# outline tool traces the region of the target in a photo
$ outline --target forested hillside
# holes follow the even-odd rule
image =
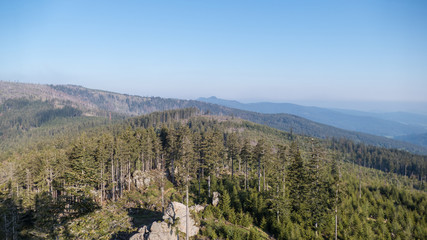
[[[397,139],[404,141],[414,143],[412,144],[416,144],[427,147],[427,133],[423,133],[425,134],[420,134],[406,135],[397,137]]]
[[[343,138],[370,145],[389,148],[402,149],[414,153],[427,155],[427,148],[413,144],[382,137],[357,132],[349,131],[314,122],[303,118],[288,114],[264,114],[236,109],[198,101],[153,97],[146,97],[134,96],[84,88],[85,87],[70,85],[45,85],[14,83],[0,81],[0,103],[11,98],[26,98],[32,100],[50,101],[60,106],[70,106],[81,110],[83,116],[95,116],[107,118],[110,114],[121,116],[135,116],[152,112],[183,108],[194,107],[205,113],[216,115],[222,115],[233,116],[286,131],[308,136],[312,136],[325,139],[330,138]]]
[[[2,158],[0,169],[0,238],[6,239],[127,239],[144,225],[158,220],[169,201],[184,202],[186,187],[189,187],[189,206],[200,204],[205,209],[192,215],[200,229],[196,239],[330,239],[336,237],[342,239],[425,239],[427,235],[426,157],[395,150],[368,146],[343,140],[323,140],[281,131],[230,116],[217,116],[207,115],[195,108],[162,112],[90,126],[55,139],[47,139],[25,147]]]
[[[64,106],[61,108],[56,108],[52,102],[46,101],[32,101],[22,98],[24,99],[11,99],[7,100],[2,104],[0,106],[0,136],[7,135],[9,131],[18,130],[26,131],[31,128],[38,127],[56,118],[80,117],[82,113],[81,110],[68,106]]]
[[[284,113],[295,115],[320,123],[348,130],[366,133],[379,136],[390,137],[394,137],[404,135],[427,132],[426,124],[427,122],[427,116],[405,113],[397,113],[379,114],[360,112],[348,110],[331,109],[309,106],[305,106],[288,103],[274,103],[268,102],[246,103],[242,103],[235,101],[221,99],[214,97],[197,99],[201,101],[217,104],[228,107],[250,111],[269,114]]]
[[[6,154],[15,151],[25,146],[34,145],[35,142],[42,142],[47,139],[55,139],[59,137],[67,137],[88,128],[113,122],[124,117],[116,114],[111,114],[111,120],[108,115],[103,117],[87,116],[83,116],[82,110],[76,108],[69,105],[59,105],[53,100],[29,100],[25,98],[20,98],[16,99],[9,99],[0,104],[0,152],[5,153],[0,156],[2,160]]]

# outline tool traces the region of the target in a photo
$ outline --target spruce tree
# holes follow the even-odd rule
[[[296,143],[294,141],[291,145],[291,152],[292,156],[290,164],[288,168],[289,184],[289,190],[290,208],[292,215],[294,221],[301,223],[308,218],[307,199],[307,195],[308,191],[309,181],[306,168],[300,152]]]

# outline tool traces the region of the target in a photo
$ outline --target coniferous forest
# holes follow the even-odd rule
[[[312,1],[113,1],[25,1],[0,1],[0,240],[348,240],[427,240],[427,1]]]
[[[186,189],[190,206],[201,205],[204,210],[191,213],[200,229],[194,239],[425,239],[427,235],[426,157],[402,151],[369,146],[341,139],[323,140],[281,131],[233,117],[208,115],[194,108],[158,112],[133,118],[84,118],[77,109],[70,107],[54,112],[46,110],[43,115],[32,113],[35,118],[20,124],[5,121],[1,125],[38,127],[46,130],[25,135],[23,129],[15,131],[15,147],[2,151],[0,172],[0,239],[129,239],[143,226],[160,220],[169,202],[186,202]],[[63,134],[54,134],[62,118],[67,124],[61,124]],[[186,232],[178,232],[184,238]]]

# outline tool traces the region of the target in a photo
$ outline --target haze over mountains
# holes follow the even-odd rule
[[[157,97],[142,97],[91,89],[73,85],[47,85],[15,83],[0,81],[0,103],[2,104],[8,99],[24,98],[32,100],[48,100],[54,103],[55,108],[68,105],[80,109],[83,116],[103,116],[107,117],[109,112],[122,117],[133,116],[172,109],[194,107],[205,113],[234,116],[257,123],[264,124],[277,129],[313,137],[324,138],[343,138],[375,146],[379,146],[388,148],[403,149],[414,153],[427,154],[427,149],[421,146],[380,136],[349,130],[328,124],[320,123],[322,118],[326,118],[328,113],[333,113],[336,119],[341,119],[341,123],[345,125],[345,120],[351,121],[355,124],[358,118],[352,118],[345,114],[326,109],[305,107],[290,104],[278,105],[279,106],[292,106],[295,110],[290,113],[265,113],[274,111],[274,105],[267,104],[264,113],[257,112],[251,107],[245,110],[239,109],[246,105],[234,102],[228,106],[222,106],[221,101],[212,104],[204,101],[173,99]],[[395,133],[416,133],[423,128],[419,126],[408,126],[390,121],[378,120],[377,126],[386,123],[396,126]],[[359,119],[373,119],[370,117],[359,117]],[[305,115],[297,116],[297,112],[305,113]],[[315,115],[318,115],[317,121],[313,121]],[[263,108],[255,105],[255,108]]]
[[[220,99],[215,97],[199,98],[196,100],[244,110],[257,112],[261,113],[272,114],[284,113],[291,114],[308,119],[313,121],[348,130],[360,132],[391,138],[398,139],[420,145],[426,146],[425,132],[427,134],[427,116],[418,114],[403,112],[379,113],[364,112],[360,111],[341,109],[331,109],[308,106],[304,106],[288,103],[274,103],[268,102],[246,103],[241,103],[237,101]]]

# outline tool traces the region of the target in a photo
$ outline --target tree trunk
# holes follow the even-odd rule
[[[280,222],[279,216],[280,212],[278,209],[276,212],[277,220],[278,225]],[[276,193],[276,196],[279,197],[279,181],[278,181]]]
[[[361,197],[361,168],[359,164],[359,200]]]
[[[201,178],[204,179],[204,170],[203,163],[204,165],[204,161],[202,158],[201,163]]]
[[[130,174],[131,176],[131,171],[130,160],[128,160],[128,191],[130,191],[131,185],[131,178]]]
[[[172,158],[171,163],[171,175],[172,183],[175,184],[175,180],[174,176],[175,172],[174,165],[174,158]]]
[[[266,186],[265,171],[265,166],[263,166],[263,191],[266,191]]]
[[[12,210],[12,239],[15,240],[16,238],[16,225],[15,227],[16,223],[16,217],[15,212],[16,211]]]
[[[186,240],[189,240],[189,215],[188,217],[189,213],[188,200],[188,176],[187,174],[187,178],[186,195]]]
[[[103,205],[104,191],[104,175],[103,177],[104,171],[104,162],[102,159],[101,166],[101,198],[100,200],[101,206]]]
[[[200,197],[201,186],[201,182],[200,175],[198,177],[198,197]]]
[[[247,190],[247,184],[248,186],[247,182],[248,168],[248,163],[246,159],[245,164],[245,179],[243,180],[245,180],[244,184],[245,186],[245,190]]]
[[[337,230],[338,218],[337,214],[338,210],[337,211],[337,207],[336,205],[335,214],[335,240],[339,239],[337,237]]]
[[[259,168],[261,168],[260,164],[261,166],[261,160],[262,159],[258,158],[258,192],[262,191],[261,190],[261,169]]]
[[[52,197],[53,191],[53,185],[52,187],[53,175],[52,170],[53,169],[49,168],[49,192]]]
[[[119,197],[122,198],[122,190],[123,186],[122,181],[123,183],[122,178],[122,165],[119,161],[119,168],[118,172],[119,178],[118,176],[119,183],[118,181],[119,193]]]
[[[164,214],[164,191],[163,180],[162,181],[161,191],[161,195],[162,209],[162,214]],[[161,178],[163,179],[163,177]]]
[[[338,209],[339,193],[339,182],[337,182],[336,185],[336,194],[335,211],[335,240],[339,239],[337,237],[338,232],[337,234],[338,217]],[[341,174],[340,169],[338,166],[339,178],[340,180]]]
[[[198,177],[198,183],[199,187],[198,192],[198,197],[200,197],[201,186],[202,170],[203,168],[202,163],[202,159],[199,159],[199,169],[197,177]]]
[[[405,164],[405,175],[403,176],[407,176],[407,164]]]
[[[8,239],[8,235],[7,230],[8,230],[7,225],[7,220],[6,213],[4,213],[4,227],[5,239],[7,240]]]
[[[208,196],[210,199],[211,193],[211,179],[209,174],[208,179]]]
[[[26,178],[27,192],[28,196],[30,194],[31,182],[31,175],[29,170],[27,167],[26,172]]]
[[[232,179],[234,179],[234,157],[231,157],[231,161],[232,175]]]
[[[115,174],[114,167],[114,159],[112,156],[111,161],[111,175],[112,191],[111,189],[112,195],[112,200],[115,201],[115,185],[114,172]]]
[[[284,169],[283,174],[283,194],[282,192],[283,196],[285,196],[286,188],[286,172]]]

